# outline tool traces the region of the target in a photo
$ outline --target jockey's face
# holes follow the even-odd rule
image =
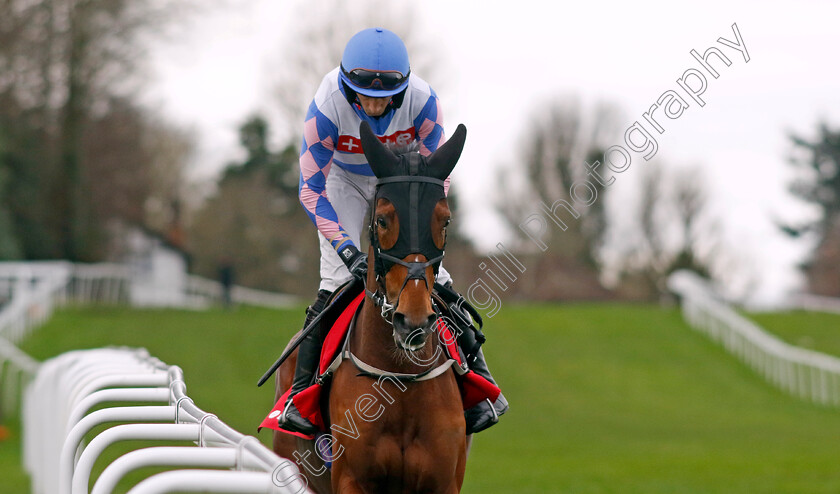
[[[380,98],[376,98],[365,96],[361,94],[357,94],[358,99],[363,109],[368,116],[375,117],[382,116],[391,100],[391,96]]]

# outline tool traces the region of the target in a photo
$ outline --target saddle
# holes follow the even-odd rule
[[[467,359],[458,347],[447,321],[458,321],[448,305],[441,299],[435,300],[439,315],[436,331],[440,332],[440,341],[447,342],[445,346],[448,356],[447,362],[418,375],[406,375],[389,373],[373,368],[356,359],[349,350],[349,336],[356,315],[365,297],[363,283],[349,283],[339,297],[339,290],[333,297],[337,303],[328,306],[327,312],[321,319],[321,327],[316,329],[324,336],[317,376],[314,383],[296,395],[293,400],[301,414],[325,433],[327,425],[322,412],[328,395],[328,388],[332,374],[344,360],[350,360],[360,370],[359,374],[371,376],[386,375],[405,381],[416,381],[434,378],[450,368],[455,370],[460,390],[464,411],[487,399],[494,403],[500,393],[500,388],[468,369]],[[290,390],[286,390],[257,429],[265,427],[307,439],[315,437],[280,429],[277,420],[285,406]]]

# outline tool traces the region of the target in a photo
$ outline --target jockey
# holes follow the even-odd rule
[[[316,301],[306,310],[305,328],[323,310],[331,293],[353,277],[366,278],[368,256],[357,248],[367,212],[375,193],[376,179],[363,153],[359,136],[359,127],[362,120],[367,120],[375,134],[401,147],[417,140],[420,153],[428,157],[444,140],[440,102],[429,84],[411,72],[406,47],[397,34],[382,28],[369,28],[354,35],[346,45],[340,65],[324,77],[306,114],[300,158],[299,199],[318,229],[321,253],[320,268],[321,282]],[[279,427],[295,432],[314,434],[319,429],[300,414],[291,399],[294,395],[311,385],[316,371],[322,342],[315,330],[300,343],[292,390],[279,420]],[[465,412],[468,433],[477,432],[493,425],[508,408],[506,400],[500,395],[495,404],[485,401]],[[495,384],[479,351],[478,356],[470,366],[472,370]],[[441,265],[436,281],[442,285],[452,282],[449,273]],[[461,334],[473,333],[467,327]],[[444,186],[448,194],[449,178]]]

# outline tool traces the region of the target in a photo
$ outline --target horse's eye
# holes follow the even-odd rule
[[[387,223],[384,217],[381,216],[377,218],[376,222],[378,227],[385,229],[387,228]]]
[[[446,228],[450,225],[451,221],[451,219],[449,218],[447,218],[443,226],[445,228]]]

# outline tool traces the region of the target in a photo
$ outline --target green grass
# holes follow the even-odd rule
[[[840,471],[837,467],[840,411],[800,402],[777,391],[708,340],[687,328],[676,310],[616,305],[507,306],[487,324],[489,363],[513,407],[501,424],[475,437],[463,491],[467,493],[833,493],[840,492]],[[246,308],[235,312],[133,311],[122,309],[74,309],[60,312],[22,347],[40,360],[70,349],[116,344],[145,347],[164,362],[181,366],[194,402],[244,433],[251,433],[273,403],[273,389],[255,387],[256,380],[277,355],[303,318],[302,310],[274,311]],[[27,484],[19,469],[15,440],[0,443],[1,492],[26,492]]]
[[[776,391],[704,337],[686,328],[676,311],[663,311],[646,307],[589,305],[572,307],[506,308],[494,320],[488,356],[497,369],[504,369],[499,378],[514,406],[505,424],[477,437],[477,454],[471,460],[467,484],[476,492],[683,493],[840,492],[840,473],[836,468],[837,442],[840,437],[839,412],[799,402]]]
[[[829,354],[840,356],[840,314],[834,314],[796,310],[786,312],[749,314],[749,317],[765,329],[791,344]]]

